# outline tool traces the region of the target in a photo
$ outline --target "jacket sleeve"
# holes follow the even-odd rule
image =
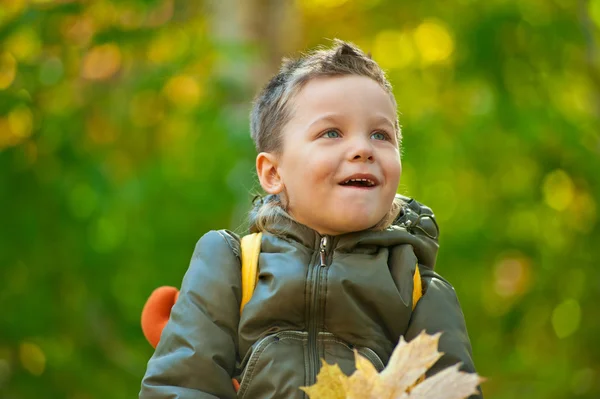
[[[226,231],[211,231],[203,236],[197,243],[189,268],[184,277],[178,299],[172,309],[170,318],[162,333],[158,346],[148,363],[146,372],[142,382],[139,397],[145,399],[186,399],[237,398],[231,379],[235,371],[237,347],[237,327],[239,323],[239,310],[241,295],[241,281],[239,251],[239,241]]]
[[[408,341],[412,340],[424,330],[430,334],[442,332],[439,344],[439,351],[445,353],[426,374],[430,376],[442,370],[459,362],[462,362],[461,371],[475,373],[475,368],[472,358],[472,350],[466,327],[464,316],[454,289],[446,280],[436,273],[424,268],[422,275],[424,294],[419,301],[413,312],[405,338]],[[468,399],[483,399],[481,389],[478,395],[473,395]]]

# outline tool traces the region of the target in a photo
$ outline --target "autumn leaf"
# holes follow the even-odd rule
[[[402,338],[392,354],[386,368],[379,374],[375,368],[369,360],[360,355],[355,350],[356,370],[350,377],[343,374],[337,365],[329,365],[325,361],[314,386],[300,388],[307,393],[310,399],[462,399],[477,392],[477,386],[484,380],[476,374],[472,374],[459,371],[459,364],[450,367],[421,382],[421,378],[425,373],[442,355],[437,349],[441,333],[430,335],[423,332],[409,343]]]
[[[380,381],[380,385],[388,397],[394,398],[402,393],[406,392],[443,354],[437,351],[439,340],[441,333],[430,335],[422,333],[409,343],[407,343],[402,336],[399,343],[394,350],[386,368],[382,372],[379,377]]]
[[[350,399],[354,399],[367,398],[372,396],[375,394],[374,390],[378,390],[378,379],[379,375],[377,371],[370,361],[364,357],[360,355],[355,350],[356,365],[357,369],[352,376],[346,378],[343,384],[346,394],[345,398]]]
[[[430,399],[434,398],[447,399],[463,399],[477,392],[476,387],[482,382],[482,378],[474,373],[466,373],[458,370],[460,364],[455,365],[447,368],[431,377],[426,379],[415,387],[407,398],[414,399]]]
[[[347,377],[341,370],[337,364],[331,365],[322,360],[322,366],[317,378],[317,383],[310,387],[301,387],[300,389],[307,393],[310,398],[345,399],[346,397],[346,390],[344,389],[343,382]]]

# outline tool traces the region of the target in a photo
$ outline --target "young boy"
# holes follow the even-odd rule
[[[475,371],[464,318],[453,287],[434,271],[438,245],[438,228],[431,210],[411,199],[396,195],[401,172],[399,122],[391,87],[378,65],[355,46],[337,40],[332,48],[313,52],[297,60],[288,61],[258,96],[251,115],[251,130],[258,152],[256,167],[261,185],[268,195],[257,202],[250,216],[251,232],[262,232],[258,279],[253,295],[240,314],[241,289],[239,236],[226,230],[208,232],[198,242],[178,298],[142,383],[141,398],[305,398],[305,394],[297,388],[314,384],[322,360],[337,364],[347,375],[354,371],[354,349],[371,361],[378,370],[382,370],[402,335],[408,341],[424,330],[430,333],[441,332],[440,351],[445,353],[428,374],[462,361],[462,370]],[[418,301],[412,297],[416,283],[422,285],[423,295]],[[237,378],[241,385],[237,394],[230,378]]]

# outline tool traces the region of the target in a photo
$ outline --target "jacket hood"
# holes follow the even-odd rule
[[[406,244],[412,245],[420,265],[434,270],[439,245],[438,241],[439,229],[432,210],[428,207],[411,198],[396,194],[402,204],[401,211],[390,227],[380,231],[365,230],[334,236],[327,236],[332,243],[334,250],[341,252],[375,253],[379,247],[389,247]],[[265,224],[264,229],[269,233],[288,240],[293,240],[310,249],[315,250],[319,248],[322,236],[315,230],[292,219],[284,210],[277,206],[275,208],[276,216]],[[256,200],[249,216],[250,226],[255,226],[259,208],[269,202],[278,200],[275,196],[269,195]],[[252,232],[257,232],[255,227]]]

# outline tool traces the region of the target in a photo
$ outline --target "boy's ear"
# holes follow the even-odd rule
[[[263,189],[269,194],[278,194],[282,192],[284,188],[283,181],[278,171],[278,159],[273,153],[262,152],[257,155],[256,162],[256,167],[258,178]]]

